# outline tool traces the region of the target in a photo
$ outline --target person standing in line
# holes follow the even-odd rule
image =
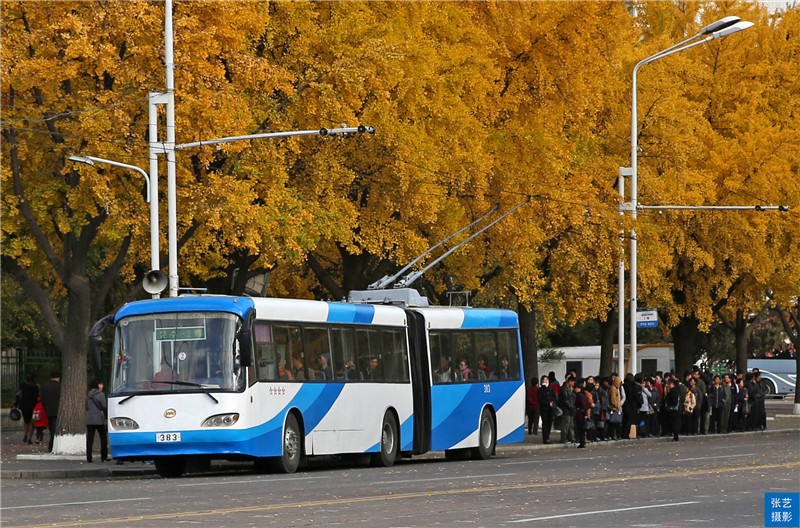
[[[726,373],[722,378],[722,386],[725,399],[722,412],[722,433],[727,435],[731,430],[731,410],[733,406],[733,402],[735,397],[735,389],[731,383],[731,375]]]
[[[575,383],[575,400],[574,413],[575,427],[578,444],[578,448],[585,448],[587,432],[586,426],[587,420],[591,419],[590,414],[592,405],[590,397],[585,389],[585,384],[582,379]]]
[[[758,409],[758,419],[759,421],[757,425],[762,430],[766,430],[767,426],[767,416],[765,404],[765,400],[768,393],[766,382],[762,377],[760,370],[755,372],[756,382],[760,389],[760,394],[757,401]]]
[[[574,423],[576,394],[574,389],[575,385],[575,379],[571,377],[567,377],[558,394],[558,404],[563,412],[561,419],[561,443],[576,442]]]
[[[747,415],[747,430],[753,430],[760,429],[761,425],[761,419],[759,414],[760,410],[759,402],[763,397],[760,384],[757,382],[755,374],[749,372],[746,377],[746,385],[748,393],[748,399],[749,407]]]
[[[101,452],[101,462],[108,461],[108,450],[107,427],[106,423],[107,403],[103,391],[103,384],[97,377],[91,381],[91,388],[87,396],[85,405],[87,413],[86,459],[90,464],[92,461],[92,453],[95,431],[99,434],[100,438]]]
[[[642,374],[636,374],[635,379],[640,388],[642,396],[642,403],[639,409],[639,413],[637,423],[638,423],[637,438],[643,438],[647,436],[649,431],[648,422],[648,412],[650,409],[650,403],[651,393],[643,379]]]
[[[625,395],[625,399],[622,403],[622,436],[625,440],[630,438],[630,429],[638,424],[638,416],[643,403],[643,398],[641,386],[637,384],[632,373],[628,372],[621,387]]]
[[[697,399],[696,404],[696,427],[695,434],[707,434],[710,415],[710,411],[706,395],[707,393],[707,384],[705,379],[699,368],[698,366],[693,367],[692,376],[695,380],[696,386],[698,390],[694,393]]]
[[[725,392],[720,382],[720,377],[716,374],[712,380],[712,384],[708,388],[707,393],[708,405],[711,410],[711,423],[709,429],[711,433],[721,434],[723,431],[723,411],[725,403]]]
[[[48,426],[48,420],[45,413],[44,408],[41,402],[41,396],[38,400],[37,404],[34,408],[32,420],[34,422],[36,438],[36,444],[39,445],[43,444],[44,429]]]
[[[560,389],[560,384],[555,376],[555,372],[551,371],[548,375],[549,385],[555,395],[558,396]]]
[[[24,436],[23,443],[32,444],[35,427],[32,419],[33,411],[39,399],[39,387],[35,382],[35,378],[33,374],[28,374],[25,382],[17,393],[14,406],[20,410],[24,421]]]
[[[673,441],[679,441],[679,434],[681,427],[680,391],[677,385],[677,381],[671,377],[667,383],[668,390],[664,402],[665,411],[667,414],[668,421],[673,435]]]
[[[735,425],[734,426],[736,432],[744,432],[747,424],[747,407],[749,400],[748,390],[745,386],[745,382],[743,378],[739,377],[737,380],[736,404],[733,412]]]
[[[553,407],[555,406],[556,398],[554,391],[549,385],[549,380],[548,376],[541,376],[541,384],[538,390],[538,398],[540,409],[540,413],[542,421],[542,436],[543,444],[551,444],[549,438],[553,421]]]
[[[697,430],[696,413],[697,404],[696,393],[696,381],[690,377],[688,379],[687,391],[684,400],[684,422],[683,433],[687,435],[695,435]]]
[[[609,388],[610,382],[607,376],[600,379],[600,385],[597,391],[597,401],[600,410],[597,425],[597,435],[599,440],[606,441],[609,439],[608,434],[608,421],[610,417],[609,392]]]
[[[57,430],[57,420],[60,401],[61,383],[61,373],[58,371],[53,371],[50,376],[50,380],[43,385],[41,391],[41,396],[42,402],[48,422],[49,436],[48,452],[53,452],[54,440]]]
[[[534,435],[538,434],[538,429],[540,414],[540,406],[538,397],[539,381],[535,378],[531,378],[531,386],[526,391],[526,413],[528,420],[528,435]]]
[[[616,373],[612,373],[611,378],[611,383],[609,389],[609,413],[606,419],[606,423],[609,429],[609,435],[611,440],[619,440],[621,437],[620,431],[621,427],[621,422],[618,423],[612,420],[613,414],[622,412],[621,403],[621,396],[620,391],[622,384],[622,380]]]

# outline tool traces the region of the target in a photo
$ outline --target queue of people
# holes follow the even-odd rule
[[[57,428],[61,391],[61,372],[55,371],[51,373],[50,380],[40,387],[33,374],[27,374],[25,382],[17,393],[14,408],[20,410],[24,424],[24,432],[23,443],[31,444],[44,445],[44,430],[49,429],[48,452],[52,452]],[[88,462],[92,462],[92,452],[95,434],[99,435],[101,448],[101,461],[109,461],[107,429],[107,401],[103,391],[103,383],[98,379],[92,379],[85,403],[87,414],[86,454]]]
[[[623,380],[616,372],[607,377],[578,377],[575,372],[568,372],[563,383],[559,383],[553,371],[539,379],[532,379],[526,394],[527,433],[536,436],[541,421],[542,444],[550,444],[550,434],[554,428],[559,430],[561,443],[576,443],[580,448],[590,442],[649,437],[671,436],[674,442],[682,435],[725,434],[735,432],[766,429],[765,386],[758,368],[749,373],[712,375],[696,367],[680,376],[672,372],[647,375],[627,373]]]

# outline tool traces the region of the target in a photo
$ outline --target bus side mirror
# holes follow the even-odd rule
[[[252,362],[252,329],[255,318],[255,311],[253,308],[245,317],[244,323],[237,335],[237,339],[239,351],[239,364],[243,367],[249,367]]]
[[[244,367],[250,366],[252,361],[252,335],[250,331],[241,331],[238,336],[240,365]]]
[[[94,371],[98,373],[102,371],[100,346],[102,342],[102,334],[106,327],[113,322],[115,314],[109,314],[97,322],[92,328],[88,337],[89,339],[90,355]]]

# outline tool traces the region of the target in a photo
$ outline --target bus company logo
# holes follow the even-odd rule
[[[272,395],[285,395],[286,391],[285,387],[270,387],[269,390],[269,394]]]
[[[172,408],[170,408],[164,411],[164,417],[169,419],[174,418],[177,414],[176,410]]]

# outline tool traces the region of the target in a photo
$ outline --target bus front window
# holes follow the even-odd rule
[[[184,313],[168,313],[132,316],[118,321],[115,334],[112,388],[112,393],[121,393],[159,391],[189,391],[201,389],[236,390],[244,385],[244,380],[239,379],[245,372],[237,366],[234,348],[237,327],[241,324],[240,319],[232,314],[212,312],[188,312]]]

